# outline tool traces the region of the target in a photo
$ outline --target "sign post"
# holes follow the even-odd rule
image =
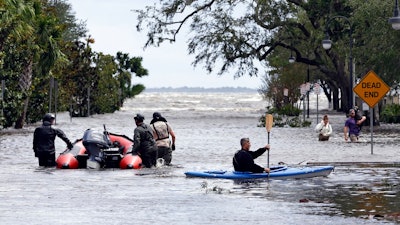
[[[371,154],[373,154],[373,108],[386,94],[390,89],[388,85],[373,71],[369,71],[353,89],[353,90],[365,103],[369,105],[370,109],[370,120],[371,140]]]
[[[320,85],[319,83],[315,83],[314,86],[314,92],[317,96],[317,120],[316,122],[318,125],[319,121],[319,102],[318,97],[321,91]]]

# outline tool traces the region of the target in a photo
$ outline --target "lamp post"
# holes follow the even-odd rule
[[[350,21],[347,17],[343,16],[335,16],[330,18],[326,24],[325,28],[326,36],[324,40],[322,41],[322,45],[325,50],[329,50],[332,46],[332,42],[329,38],[328,30],[328,26],[331,21],[337,18],[339,18],[343,19],[347,22],[348,22],[350,27],[349,36],[350,41],[349,46],[350,50],[349,57],[349,72],[350,76],[349,81],[349,92],[348,109],[354,108],[353,107],[353,64],[352,51],[353,43],[352,32],[353,30],[352,25]]]
[[[307,118],[309,118],[309,93],[310,89],[308,86],[307,95]],[[291,54],[291,55],[288,60],[290,64],[291,63],[293,63],[297,60],[296,59],[292,54],[292,51]],[[309,83],[310,79],[309,68],[309,64],[307,67],[307,83]]]
[[[291,63],[294,63],[296,59],[295,58],[292,54],[292,53],[291,51],[291,55],[288,60],[290,64]]]
[[[308,89],[307,94],[307,118],[309,118],[309,108],[310,110],[309,103],[310,103],[309,96],[309,92],[310,92]],[[310,72],[309,65],[307,65],[307,83],[311,82],[310,81]]]
[[[399,11],[398,0],[395,0],[395,5],[393,15],[394,16],[387,21],[391,24],[392,24],[392,28],[396,30],[400,30],[400,20]]]

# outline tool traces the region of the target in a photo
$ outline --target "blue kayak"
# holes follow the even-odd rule
[[[189,171],[184,173],[187,177],[210,178],[231,179],[235,180],[248,179],[291,179],[308,178],[322,176],[328,176],[333,170],[335,166],[327,166],[297,167],[279,166],[271,167],[271,173],[256,173],[248,172],[226,171],[222,170],[206,171]]]

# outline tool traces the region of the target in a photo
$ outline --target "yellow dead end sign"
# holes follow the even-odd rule
[[[356,85],[353,89],[353,90],[363,101],[369,105],[370,109],[370,118],[373,118],[373,112],[372,108],[381,100],[381,98],[385,96],[386,94],[390,89],[386,83],[378,77],[376,73],[375,72],[371,70],[363,77],[359,84]],[[371,142],[371,154],[373,154],[373,119],[370,119]]]
[[[373,71],[371,70],[365,75],[359,83],[353,89],[354,92],[367,104],[372,108],[381,100],[381,98],[385,96],[386,94],[390,89],[388,85]]]

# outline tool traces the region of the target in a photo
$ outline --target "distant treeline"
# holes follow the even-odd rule
[[[257,89],[248,88],[242,87],[224,87],[214,88],[194,87],[180,87],[176,88],[168,87],[163,87],[161,88],[147,88],[146,87],[145,92],[257,92]]]

